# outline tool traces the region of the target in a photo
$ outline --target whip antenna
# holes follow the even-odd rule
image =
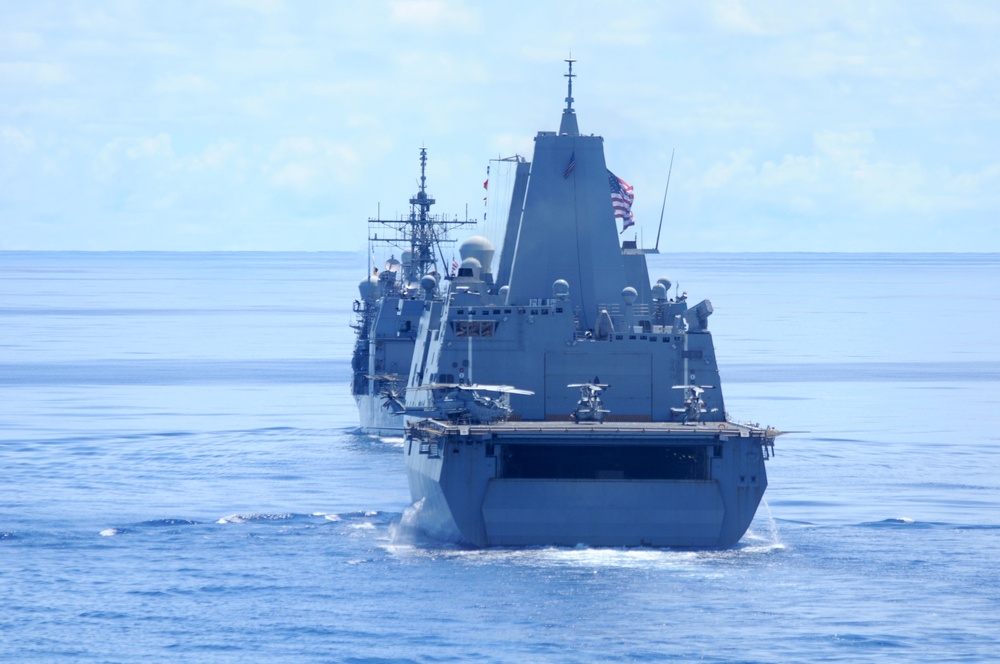
[[[667,195],[669,188],[670,177],[672,172],[672,165],[674,157],[674,150],[672,150],[670,165],[668,171],[668,176],[664,195],[663,204],[661,210],[661,214],[655,247],[655,251],[658,252],[658,246],[660,238],[660,233],[661,233]]]

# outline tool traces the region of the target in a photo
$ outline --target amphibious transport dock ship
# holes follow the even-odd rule
[[[735,545],[749,527],[767,484],[764,460],[771,455],[777,431],[728,420],[708,320],[714,309],[707,300],[690,307],[684,296],[670,297],[669,279],[650,284],[645,252],[632,242],[619,243],[615,214],[627,221],[630,211],[621,206],[621,183],[606,166],[601,136],[580,134],[573,104],[570,61],[569,90],[558,131],[538,132],[532,162],[519,163],[498,269],[492,272],[493,247],[479,237],[461,245],[462,265],[442,295],[432,274],[420,279],[424,289],[405,395],[385,396],[386,409],[406,415],[405,463],[419,526],[433,536],[474,546],[571,545],[714,547]]]

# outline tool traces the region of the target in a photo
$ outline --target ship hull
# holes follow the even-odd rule
[[[354,395],[359,414],[360,430],[364,433],[377,436],[400,437],[404,436],[404,423],[402,415],[393,412],[383,406],[384,397],[378,397],[367,394]]]
[[[408,428],[405,454],[412,499],[419,505],[418,526],[432,538],[478,547],[555,545],[632,546],[699,548],[731,547],[738,542],[750,525],[767,485],[764,463],[769,443],[763,430],[726,423],[691,425],[663,423],[588,425],[543,422],[461,426],[424,421]]]

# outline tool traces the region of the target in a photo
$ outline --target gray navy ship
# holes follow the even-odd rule
[[[409,214],[395,219],[383,219],[381,215],[369,219],[369,257],[377,247],[401,249],[400,260],[391,254],[381,270],[377,266],[369,265],[370,275],[359,283],[359,299],[354,302],[356,340],[353,353],[351,390],[358,408],[361,431],[374,435],[403,437],[405,419],[399,410],[386,407],[385,403],[398,401],[407,382],[415,343],[417,326],[429,293],[432,299],[441,299],[440,281],[447,272],[443,248],[451,244],[450,230],[475,223],[473,219],[432,215],[430,209],[437,201],[427,193],[426,180],[427,152],[421,147],[419,191],[409,199]],[[433,279],[434,287],[429,291],[420,285],[424,276]]]
[[[358,334],[404,329],[409,368],[391,367],[406,375],[405,387],[381,377],[369,356],[368,390],[377,390],[379,410],[405,420],[404,456],[418,528],[435,538],[477,547],[541,545],[728,547],[738,542],[748,529],[767,486],[765,464],[779,431],[728,419],[708,320],[714,309],[708,299],[691,306],[683,296],[670,297],[670,280],[650,282],[645,251],[629,240],[620,244],[613,196],[616,179],[605,163],[602,137],[580,133],[572,96],[573,66],[569,60],[568,91],[558,130],[537,133],[532,161],[518,161],[511,203],[497,269],[493,272],[494,246],[477,236],[460,245],[462,261],[454,277],[443,279],[431,271],[419,277],[420,294],[400,298],[373,277],[367,287],[384,299],[375,323]]]

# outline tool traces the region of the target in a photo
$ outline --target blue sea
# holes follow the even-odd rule
[[[731,550],[556,548],[469,550],[433,543],[414,531],[400,441],[360,435],[348,383],[353,339],[351,305],[368,265],[364,255],[349,253],[0,253],[0,660],[21,662],[550,662],[633,661],[752,662],[986,662],[1000,657],[1000,254],[669,254],[652,257],[651,277],[670,276],[694,303],[708,297],[728,411],[734,418],[791,431],[777,440],[766,497],[748,534]]]

